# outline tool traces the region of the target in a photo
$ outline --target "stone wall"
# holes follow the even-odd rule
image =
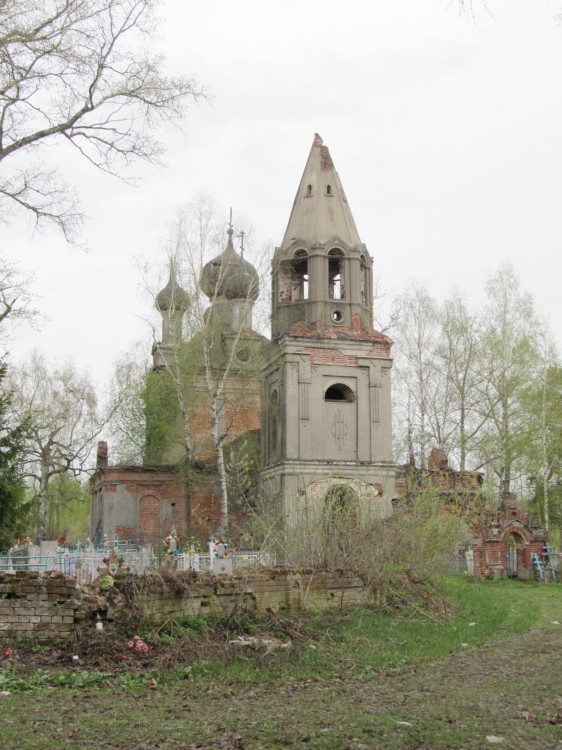
[[[32,637],[42,639],[49,639],[73,633],[77,619],[76,580],[59,573],[17,572],[13,574],[0,573],[0,640],[17,637]]]
[[[298,611],[306,609],[330,609],[367,603],[369,597],[360,578],[335,572],[291,572],[287,570],[276,570],[265,574],[257,573],[229,578],[205,578],[182,586],[182,578],[178,576],[178,585],[157,576],[145,578],[136,588],[135,604],[139,605],[147,619],[156,623],[180,617],[193,616],[223,616],[236,610],[261,613],[285,610]],[[117,587],[126,586],[126,581],[117,582]]]
[[[286,570],[272,570],[232,578],[208,576],[194,578],[187,574],[150,575],[133,579],[126,577],[116,579],[113,591],[128,595],[119,597],[121,604],[110,603],[113,593],[106,597],[98,597],[96,606],[104,617],[104,606],[111,606],[113,619],[118,621],[120,612],[130,609],[131,604],[140,607],[145,619],[156,624],[171,619],[192,616],[223,616],[239,610],[260,613],[286,610],[329,609],[364,604],[373,599],[358,577],[336,572],[298,572]],[[0,641],[20,637],[47,639],[72,635],[76,626],[92,616],[91,596],[85,596],[82,604],[79,590],[74,579],[59,573],[18,572],[13,574],[0,573]]]

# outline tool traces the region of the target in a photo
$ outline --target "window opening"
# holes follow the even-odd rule
[[[334,384],[326,389],[324,397],[325,401],[341,401],[352,402],[354,399],[354,395],[352,389],[348,386],[344,384]]]
[[[295,255],[292,264],[292,301],[305,300],[309,298],[308,256],[305,250],[299,250]]]
[[[329,253],[328,283],[329,299],[340,300],[345,299],[344,286],[344,262],[343,253],[339,250],[331,250]]]
[[[313,195],[312,194],[312,185],[309,184],[307,187],[306,195],[309,196]]]
[[[331,195],[331,185],[327,185],[326,191],[327,195]]]
[[[363,305],[367,306],[366,283],[366,272],[367,274],[366,264],[364,256],[361,256],[360,275],[360,285],[361,301]]]
[[[278,276],[278,300],[281,305],[308,299],[309,293],[308,256],[306,250],[300,250],[295,253],[293,259],[284,261],[280,264]]]

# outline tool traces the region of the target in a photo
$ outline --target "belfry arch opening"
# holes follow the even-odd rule
[[[280,269],[279,278],[279,304],[285,304],[309,299],[308,252],[304,249],[298,249],[291,259],[283,262]]]
[[[367,278],[367,266],[365,257],[361,254],[360,263],[360,283],[361,303],[366,306],[368,305],[367,294],[368,281]]]
[[[293,301],[303,300],[308,299],[309,293],[308,258],[308,253],[304,250],[298,250],[294,255],[291,265],[292,275],[292,297]]]
[[[333,300],[341,300],[345,299],[345,286],[344,253],[339,249],[331,249],[328,254],[328,288],[329,298]]]
[[[338,383],[330,386],[326,389],[323,400],[328,401],[353,402],[355,399],[354,394],[351,388],[344,384]]]

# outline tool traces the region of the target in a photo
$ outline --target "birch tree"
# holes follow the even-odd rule
[[[478,410],[483,423],[482,436],[475,458],[475,469],[485,468],[495,474],[500,492],[510,492],[513,479],[517,471],[521,469],[521,460],[531,439],[531,416],[525,406],[523,395],[527,389],[535,384],[539,370],[540,352],[538,344],[542,332],[531,295],[522,290],[519,279],[511,266],[507,265],[500,268],[486,283],[487,303],[484,312],[485,325],[482,343],[480,402]]]
[[[541,341],[541,350],[542,356],[539,373],[536,382],[524,393],[523,402],[531,415],[533,424],[532,435],[525,458],[525,468],[534,492],[533,506],[538,509],[537,518],[544,526],[547,532],[562,525],[561,503],[562,489],[562,372],[554,345],[546,332]]]
[[[436,367],[440,371],[442,381],[447,383],[446,392],[449,396],[447,402],[448,408],[443,418],[447,426],[447,447],[458,459],[459,470],[465,471],[482,427],[486,418],[479,413],[479,392],[483,378],[479,357],[480,353],[482,320],[478,314],[470,311],[461,295],[455,290],[439,310],[440,330],[435,351]]]
[[[408,453],[411,458],[416,457],[419,468],[426,468],[431,441],[435,434],[434,426],[438,435],[437,442],[445,443],[442,427],[442,421],[436,403],[436,393],[439,386],[434,354],[438,329],[438,316],[436,304],[420,283],[414,282],[398,299],[400,317],[395,330],[395,368],[400,404],[398,419],[406,415]],[[444,394],[445,401],[448,395]]]

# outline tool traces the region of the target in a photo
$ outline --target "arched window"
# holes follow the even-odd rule
[[[309,291],[308,272],[308,254],[306,250],[302,248],[295,252],[291,259],[283,260],[280,264],[277,276],[278,280],[278,302],[282,305],[303,300],[308,298]]]
[[[348,483],[344,484],[333,485],[326,493],[324,502],[327,515],[330,523],[339,526],[343,526],[351,524],[355,525],[357,521],[359,506],[359,498],[357,493]]]
[[[345,299],[344,282],[344,257],[343,252],[339,249],[331,249],[328,254],[328,286],[329,298],[335,300],[341,300]]]
[[[308,299],[309,295],[308,257],[308,253],[303,248],[295,252],[291,265],[292,271],[292,300],[295,301]]]
[[[351,388],[344,384],[339,383],[329,386],[326,390],[324,396],[324,401],[341,401],[350,402],[354,401],[354,394]]]
[[[306,192],[306,196],[308,197],[312,196],[312,186],[310,183],[307,187]]]
[[[331,185],[328,184],[326,188],[326,193],[327,195],[331,195],[332,193]]]

